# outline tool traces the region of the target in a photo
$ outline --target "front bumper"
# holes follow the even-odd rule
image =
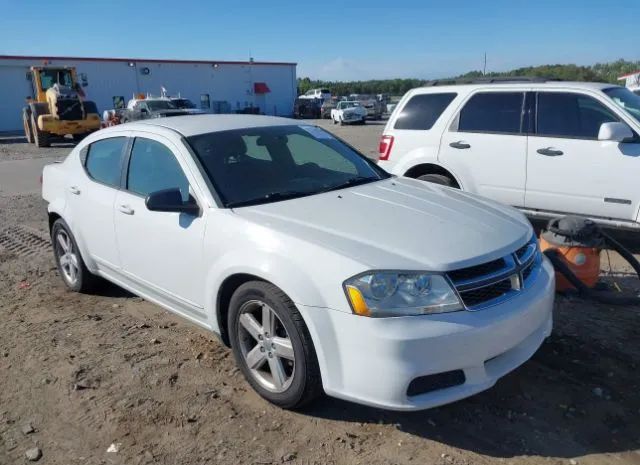
[[[426,409],[459,400],[489,388],[500,378],[528,360],[551,333],[555,282],[553,268],[545,258],[540,273],[531,287],[516,297],[498,305],[476,312],[463,311],[445,314],[390,318],[369,318],[327,309],[299,306],[311,332],[321,368],[324,389],[328,395],[372,406],[404,411]],[[456,370],[464,371],[464,381],[460,384],[413,396],[406,394],[410,383],[414,378]]]

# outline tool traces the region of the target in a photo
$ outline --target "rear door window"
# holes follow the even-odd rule
[[[540,136],[586,139],[597,140],[600,127],[603,123],[619,121],[618,117],[610,110],[595,99],[585,95],[575,93],[551,92],[540,92],[537,98],[537,110],[536,133]]]
[[[91,178],[99,182],[116,188],[120,186],[121,166],[121,161],[126,141],[126,137],[115,137],[99,140],[89,145],[86,152],[85,167],[86,171]]]
[[[394,129],[417,130],[427,130],[432,128],[435,123],[457,94],[455,93],[432,93],[413,96],[404,107],[395,122]]]
[[[524,98],[524,92],[487,92],[473,95],[459,113],[458,132],[472,132],[506,134],[521,134],[522,111]]]

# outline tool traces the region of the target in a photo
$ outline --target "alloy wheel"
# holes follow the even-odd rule
[[[292,383],[295,371],[295,356],[291,340],[285,327],[273,309],[266,303],[256,300],[252,300],[243,304],[240,309],[237,329],[241,353],[252,377],[263,387],[269,391],[279,393],[286,391]]]
[[[64,229],[60,229],[57,233],[55,239],[56,240],[55,247],[56,252],[62,273],[68,284],[72,286],[75,285],[78,279],[80,267],[78,257],[71,239],[68,233]]]

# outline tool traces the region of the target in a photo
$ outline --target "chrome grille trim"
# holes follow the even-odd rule
[[[460,270],[454,270],[446,275],[458,294],[461,301],[468,311],[477,311],[498,304],[513,297],[529,287],[536,278],[542,261],[537,244],[537,239],[534,235],[528,243],[511,253],[503,257],[504,267],[498,270],[485,274],[480,274],[476,277],[464,279],[455,279],[450,275],[460,274]],[[467,270],[475,268],[480,269],[483,264],[463,269]],[[510,288],[506,282],[507,280],[511,283]],[[482,290],[486,289],[484,296]]]

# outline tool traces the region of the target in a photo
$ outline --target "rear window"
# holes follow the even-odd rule
[[[116,137],[99,140],[93,143],[88,147],[85,163],[85,168],[90,177],[99,182],[112,187],[118,187],[120,183],[121,165],[121,160],[126,141],[126,137]]]
[[[511,134],[519,134],[521,131],[521,124],[524,92],[492,92],[490,93],[480,93],[475,95],[469,100],[461,111],[459,117],[458,131],[463,132],[477,132]]]
[[[427,130],[431,128],[451,102],[457,95],[456,93],[432,93],[426,94],[416,95],[409,100],[398,116],[394,126],[395,129],[418,130]]]

